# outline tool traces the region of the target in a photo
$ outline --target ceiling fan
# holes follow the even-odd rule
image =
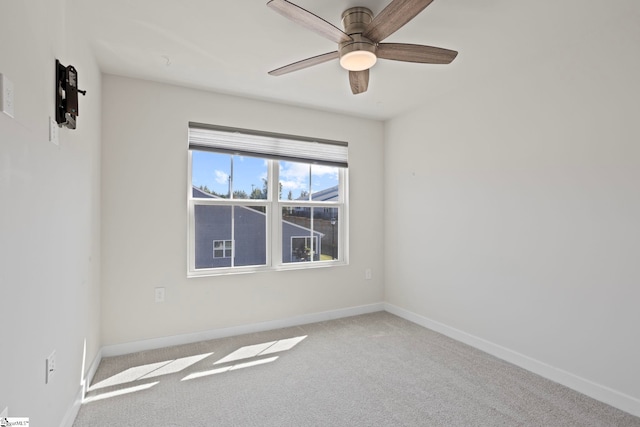
[[[369,70],[376,62],[378,58],[408,62],[435,64],[449,64],[457,55],[457,51],[422,45],[399,43],[380,43],[385,39],[407,23],[429,5],[434,0],[393,0],[376,16],[366,7],[352,7],[342,13],[343,31],[316,15],[286,0],[269,0],[267,6],[294,22],[338,44],[338,50],[305,59],[270,71],[270,75],[278,76],[336,59],[340,59],[340,65],[349,71],[350,84],[353,95],[367,91],[369,79]]]

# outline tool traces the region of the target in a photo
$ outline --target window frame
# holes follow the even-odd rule
[[[193,198],[192,173],[192,148],[188,148],[187,195],[187,277],[200,277],[262,272],[320,268],[348,265],[349,261],[348,226],[349,219],[348,186],[348,167],[338,167],[338,200],[330,201],[298,200],[281,200],[279,196],[279,161],[294,161],[289,159],[278,159],[254,155],[267,161],[267,199],[219,199]],[[264,206],[266,218],[265,224],[266,250],[266,257],[265,264],[245,266],[200,268],[195,269],[195,205],[232,206]],[[330,260],[283,262],[283,218],[282,214],[283,208],[301,207],[313,208],[337,208],[339,219],[336,224],[337,248],[337,258]],[[235,242],[232,242],[232,259],[235,255]],[[314,165],[310,161],[305,164]]]

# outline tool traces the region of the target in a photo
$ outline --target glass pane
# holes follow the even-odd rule
[[[228,198],[230,185],[231,169],[231,155],[216,153],[202,151],[192,150],[192,176],[193,198],[204,198],[219,197]]]
[[[205,198],[216,197],[229,198],[229,193],[233,192],[233,198],[240,199],[267,199],[267,160],[251,157],[192,150],[192,175],[193,197],[198,198]]]
[[[195,269],[256,265],[266,265],[266,216],[264,207],[257,206],[251,207],[194,205],[195,234]]]
[[[339,245],[339,235],[338,231],[339,223],[339,212],[338,208],[314,208],[314,230],[320,233],[321,237],[320,246],[320,260],[332,260],[339,259],[339,255],[338,251]]]
[[[292,162],[279,161],[280,192],[279,196],[281,200],[302,200],[325,201],[338,201],[339,168],[335,167]]]
[[[313,201],[338,201],[339,168],[335,167],[320,165],[311,165],[311,197]]]
[[[282,208],[282,251],[283,263],[318,261],[327,261],[339,258],[338,249],[339,245],[338,236],[338,208],[313,208],[300,206]]]
[[[233,178],[232,182],[233,190],[233,197],[241,199],[267,199],[267,160],[263,159],[245,156],[233,156]]]
[[[309,200],[310,188],[310,164],[284,161],[279,161],[279,185],[280,191],[279,198],[282,200]]]
[[[234,266],[266,265],[266,226],[267,222],[266,218],[265,207],[254,206],[252,207],[234,207],[234,235],[235,251]]]

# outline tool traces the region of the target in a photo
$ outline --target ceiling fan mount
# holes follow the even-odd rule
[[[397,61],[436,64],[449,64],[457,55],[457,51],[422,45],[399,43],[380,43],[386,38],[403,26],[430,4],[434,0],[392,0],[376,17],[367,7],[352,7],[342,12],[342,23],[344,31],[310,12],[286,0],[269,0],[267,6],[294,22],[338,44],[338,50],[309,58],[269,71],[270,75],[278,76],[333,60],[338,58],[342,67],[348,70],[351,89],[353,94],[364,93],[368,88],[369,70],[376,62],[378,58]]]
[[[365,7],[353,7],[346,10],[342,13],[341,20],[345,33],[349,35],[357,33],[362,33],[366,31],[367,27],[372,21],[374,16],[371,10]]]

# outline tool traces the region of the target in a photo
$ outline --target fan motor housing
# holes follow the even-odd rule
[[[341,64],[344,66],[342,59],[345,56],[356,52],[360,55],[367,55],[367,52],[370,53],[371,61],[375,62],[377,48],[376,44],[367,38],[363,37],[362,34],[373,19],[373,13],[368,8],[360,7],[354,7],[344,11],[342,15],[342,23],[346,33],[350,35],[352,40],[345,42],[339,44],[339,52],[341,60]]]

